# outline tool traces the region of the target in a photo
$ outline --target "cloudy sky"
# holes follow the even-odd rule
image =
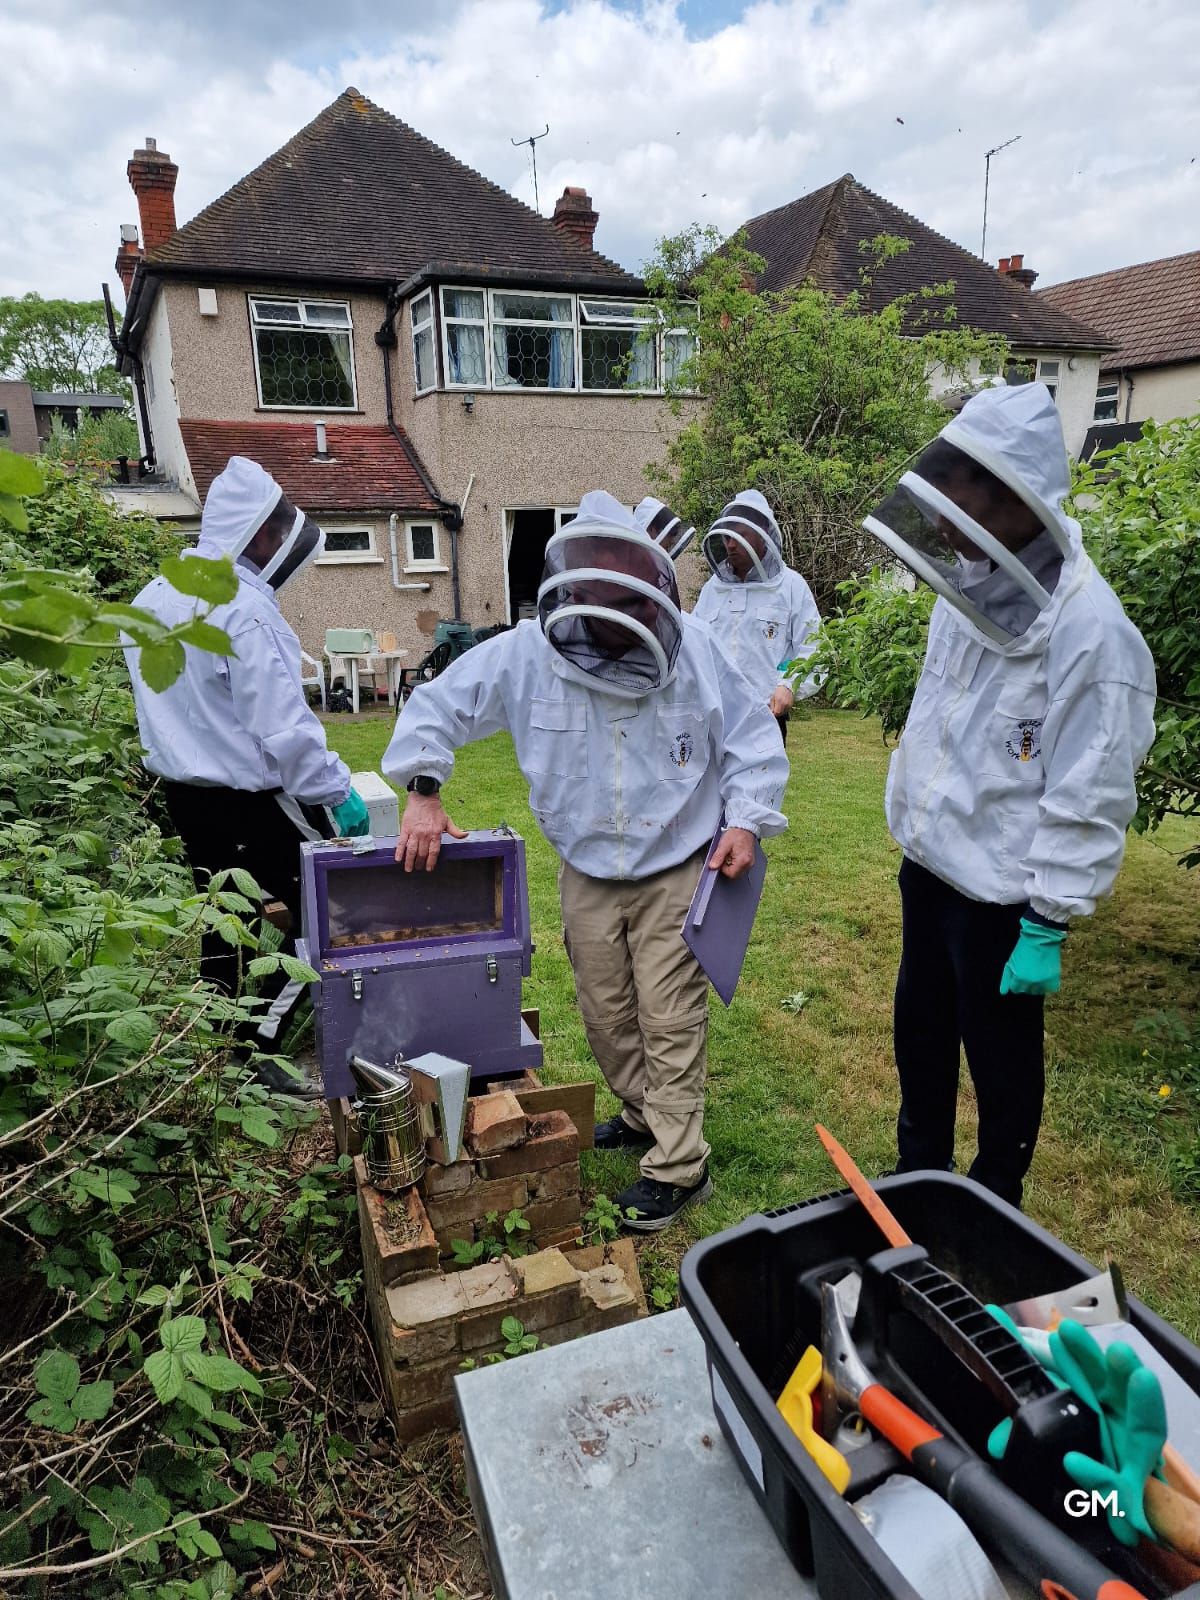
[[[119,224],[137,219],[124,162],[148,134],[180,164],[176,212],[184,222],[281,144],[351,83],[525,201],[534,200],[527,152],[509,141],[551,127],[537,154],[543,212],[567,183],[586,185],[600,214],[597,246],[636,271],[660,235],[699,220],[726,229],[848,172],[963,245],[979,250],[985,150],[1021,134],[992,164],[989,256],[1022,251],[1045,283],[1200,247],[1200,4],[1184,0],[593,0],[5,0],[0,10],[0,292],[93,297],[112,271]]]

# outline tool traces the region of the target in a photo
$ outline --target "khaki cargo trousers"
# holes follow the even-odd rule
[[[595,880],[562,863],[559,878],[565,944],[574,973],[578,1003],[589,1043],[607,1083],[622,1102],[622,1115],[635,1130],[650,1132],[656,1142],[641,1160],[642,1176],[687,1187],[696,1183],[710,1150],[702,1132],[706,1070],[707,979],[680,933],[706,857],[703,850],[678,866],[639,882]]]

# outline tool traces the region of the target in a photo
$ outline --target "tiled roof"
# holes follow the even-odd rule
[[[346,511],[433,512],[439,507],[414,464],[415,452],[410,442],[406,451],[385,425],[327,424],[328,461],[315,458],[316,437],[313,422],[245,422],[180,419],[181,432],[200,496],[204,498],[212,481],[234,454],[253,458],[272,474],[295,504],[310,512]]]
[[[1037,292],[1037,298],[1103,329],[1117,349],[1102,364],[1107,371],[1200,359],[1200,252],[1190,252],[1047,287]]]
[[[640,281],[569,235],[350,87],[286,144],[147,256],[146,266],[169,271],[260,275],[264,280],[299,277],[380,285],[408,279],[431,261],[464,261],[485,272],[527,271],[556,278],[564,288],[576,283],[638,292]]]
[[[874,279],[874,304],[879,308],[901,295],[952,280],[958,325],[1005,335],[1014,346],[1103,349],[1110,343],[1102,333],[1028,290],[847,175],[837,181],[744,224],[749,246],[767,262],[758,287],[773,291],[811,280],[819,288],[841,297],[861,287],[860,271],[867,262],[858,245],[883,233],[909,240],[911,249],[885,263]]]

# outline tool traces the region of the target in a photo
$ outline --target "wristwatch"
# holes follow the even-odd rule
[[[408,792],[413,792],[422,797],[431,797],[440,793],[441,786],[440,781],[430,776],[420,775],[410,780],[406,787]]]

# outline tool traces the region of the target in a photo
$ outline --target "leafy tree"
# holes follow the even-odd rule
[[[139,454],[140,444],[136,424],[131,416],[112,408],[96,413],[85,413],[74,428],[67,426],[59,415],[53,415],[49,435],[43,443],[42,453],[45,457],[68,465],[81,466],[107,475],[111,464],[125,457],[135,461]]]
[[[34,389],[118,393],[130,397],[130,384],[117,372],[108,335],[106,312],[102,301],[46,300],[33,291],[21,297],[0,297],[0,374],[28,382]]]
[[[980,370],[999,370],[1005,357],[1005,341],[958,326],[951,284],[933,286],[874,310],[870,299],[875,275],[884,262],[909,249],[909,242],[884,235],[864,245],[860,289],[840,300],[810,285],[758,294],[753,283],[766,264],[736,239],[715,250],[719,236],[695,228],[662,242],[645,278],[667,327],[685,327],[696,334],[696,350],[671,385],[677,410],[686,391],[701,392],[706,402],[669,443],[665,467],[649,469],[675,510],[702,529],[741,488],[756,487],[765,494],[780,521],[789,561],[804,573],[823,612],[834,603],[838,582],[869,569],[879,556],[875,543],[861,528],[861,518],[887,483],[944,425],[947,413],[930,392],[929,373],[937,369],[948,386]]]
[[[1155,659],[1158,693],[1155,742],[1139,776],[1139,828],[1152,827],[1169,814],[1200,818],[1200,419],[1193,417],[1159,426],[1147,421],[1140,438],[1100,454],[1078,470],[1073,499],[1091,553],[1118,594],[1130,618],[1141,631]],[[1183,858],[1186,865],[1200,865],[1200,840]]]
[[[897,737],[903,729],[923,663],[928,623],[935,599],[933,591],[921,584],[914,589],[875,567],[864,582],[854,577],[839,586],[839,606],[824,619],[816,657],[797,664],[801,678],[817,667],[824,675],[825,698],[838,707],[857,708],[879,717],[884,738]]]

